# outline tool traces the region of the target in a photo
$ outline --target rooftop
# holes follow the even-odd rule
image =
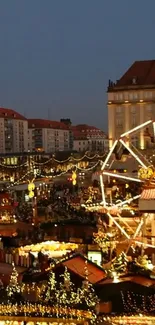
[[[13,119],[26,120],[26,118],[17,112],[13,110],[8,108],[4,108],[0,107],[0,118],[4,118],[8,119],[6,118]]]
[[[58,121],[54,121],[41,119],[28,119],[28,127],[31,128],[46,128],[57,129],[68,130],[68,126],[64,123]]]
[[[80,125],[72,126],[72,130],[74,137],[74,139],[81,140],[86,140],[92,137],[95,138],[105,138],[107,137],[105,133],[100,129],[94,126],[90,126],[85,124],[78,124]]]
[[[120,79],[115,83],[114,83],[111,81],[109,81],[109,85],[108,90],[120,88],[127,87],[137,88],[139,86],[148,87],[148,88],[152,86],[155,87],[155,60],[148,60],[144,61],[135,61]]]

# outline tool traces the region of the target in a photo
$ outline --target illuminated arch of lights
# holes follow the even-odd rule
[[[128,176],[117,173],[112,173],[110,170],[115,160],[114,159],[109,163],[111,157],[115,150],[117,145],[119,144],[121,148],[124,147],[138,163],[140,166],[140,168],[147,171],[151,167],[154,174],[153,166],[150,166],[150,162],[136,149],[132,143],[132,148],[135,148],[136,154],[131,148],[129,141],[129,136],[149,125],[152,125],[155,134],[155,122],[152,120],[150,120],[122,134],[119,139],[115,140],[106,158],[101,167],[100,180],[101,191],[102,197],[102,203],[101,201],[102,208],[107,214],[109,218],[116,226],[126,238],[129,242],[129,248],[133,243],[141,245],[145,244],[145,247],[150,247],[155,248],[155,246],[147,243],[142,242],[139,238],[137,239],[138,236],[141,231],[145,220],[147,217],[145,213],[137,223],[137,228],[133,231],[132,227],[121,217],[121,212],[123,208],[128,204],[135,200],[139,199],[141,195],[134,196],[127,200],[119,201],[115,204],[109,205],[106,199],[105,189],[104,184],[104,176],[116,178],[139,183],[145,183],[147,177],[141,178]],[[132,236],[121,226],[120,222],[124,224],[131,233],[132,229]]]

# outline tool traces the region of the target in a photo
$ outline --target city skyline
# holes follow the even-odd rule
[[[99,127],[106,132],[108,128],[107,123],[106,91],[109,79],[115,80],[120,78],[121,74],[136,60],[153,59],[154,45],[152,41],[152,36],[154,25],[154,14],[155,5],[154,1],[150,0],[149,5],[143,0],[131,1],[126,3],[122,0],[116,3],[99,0],[96,2],[89,0],[73,2],[69,0],[56,2],[46,0],[46,4],[39,0],[23,2],[15,0],[11,3],[2,0],[0,4],[0,30],[1,50],[0,54],[1,64],[0,84],[1,92],[0,106],[13,109],[29,118],[49,118],[54,121],[63,118],[70,118],[74,124],[85,123]],[[137,19],[140,14],[141,20]]]

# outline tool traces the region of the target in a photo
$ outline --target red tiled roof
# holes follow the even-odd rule
[[[94,138],[95,137],[99,138],[104,137],[105,139],[106,135],[103,131],[98,128],[94,126],[90,126],[85,124],[79,124],[81,125],[72,126],[72,130],[74,138],[81,139],[85,140],[92,137]]]
[[[0,108],[0,118],[7,118],[5,119],[9,118],[13,119],[26,120],[26,118],[17,112],[11,109],[5,108]]]
[[[65,124],[63,123],[58,121],[54,121],[41,119],[28,119],[28,127],[31,128],[43,128],[60,129],[67,130],[70,128]]]
[[[155,188],[147,188],[149,189],[144,189],[141,195],[140,199],[145,200],[155,200]]]
[[[155,85],[155,60],[148,60],[144,61],[135,61],[123,76],[117,82],[115,86],[118,87],[128,86],[149,85]],[[134,85],[133,81],[133,78],[135,78],[136,82]]]

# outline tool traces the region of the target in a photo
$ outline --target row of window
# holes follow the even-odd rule
[[[124,109],[125,108],[121,106],[117,106],[116,109],[116,113],[121,113],[125,111]],[[130,112],[132,113],[136,113],[137,109],[137,107],[135,106],[130,106]],[[149,105],[148,105],[145,107],[148,112],[151,112],[153,107],[152,106],[150,103]]]
[[[109,95],[109,100],[114,100],[118,101],[117,100],[121,101],[130,100],[147,100],[151,99],[150,100],[154,98],[155,97],[155,93],[151,91],[139,92],[133,91],[135,92],[121,92],[110,94]]]

